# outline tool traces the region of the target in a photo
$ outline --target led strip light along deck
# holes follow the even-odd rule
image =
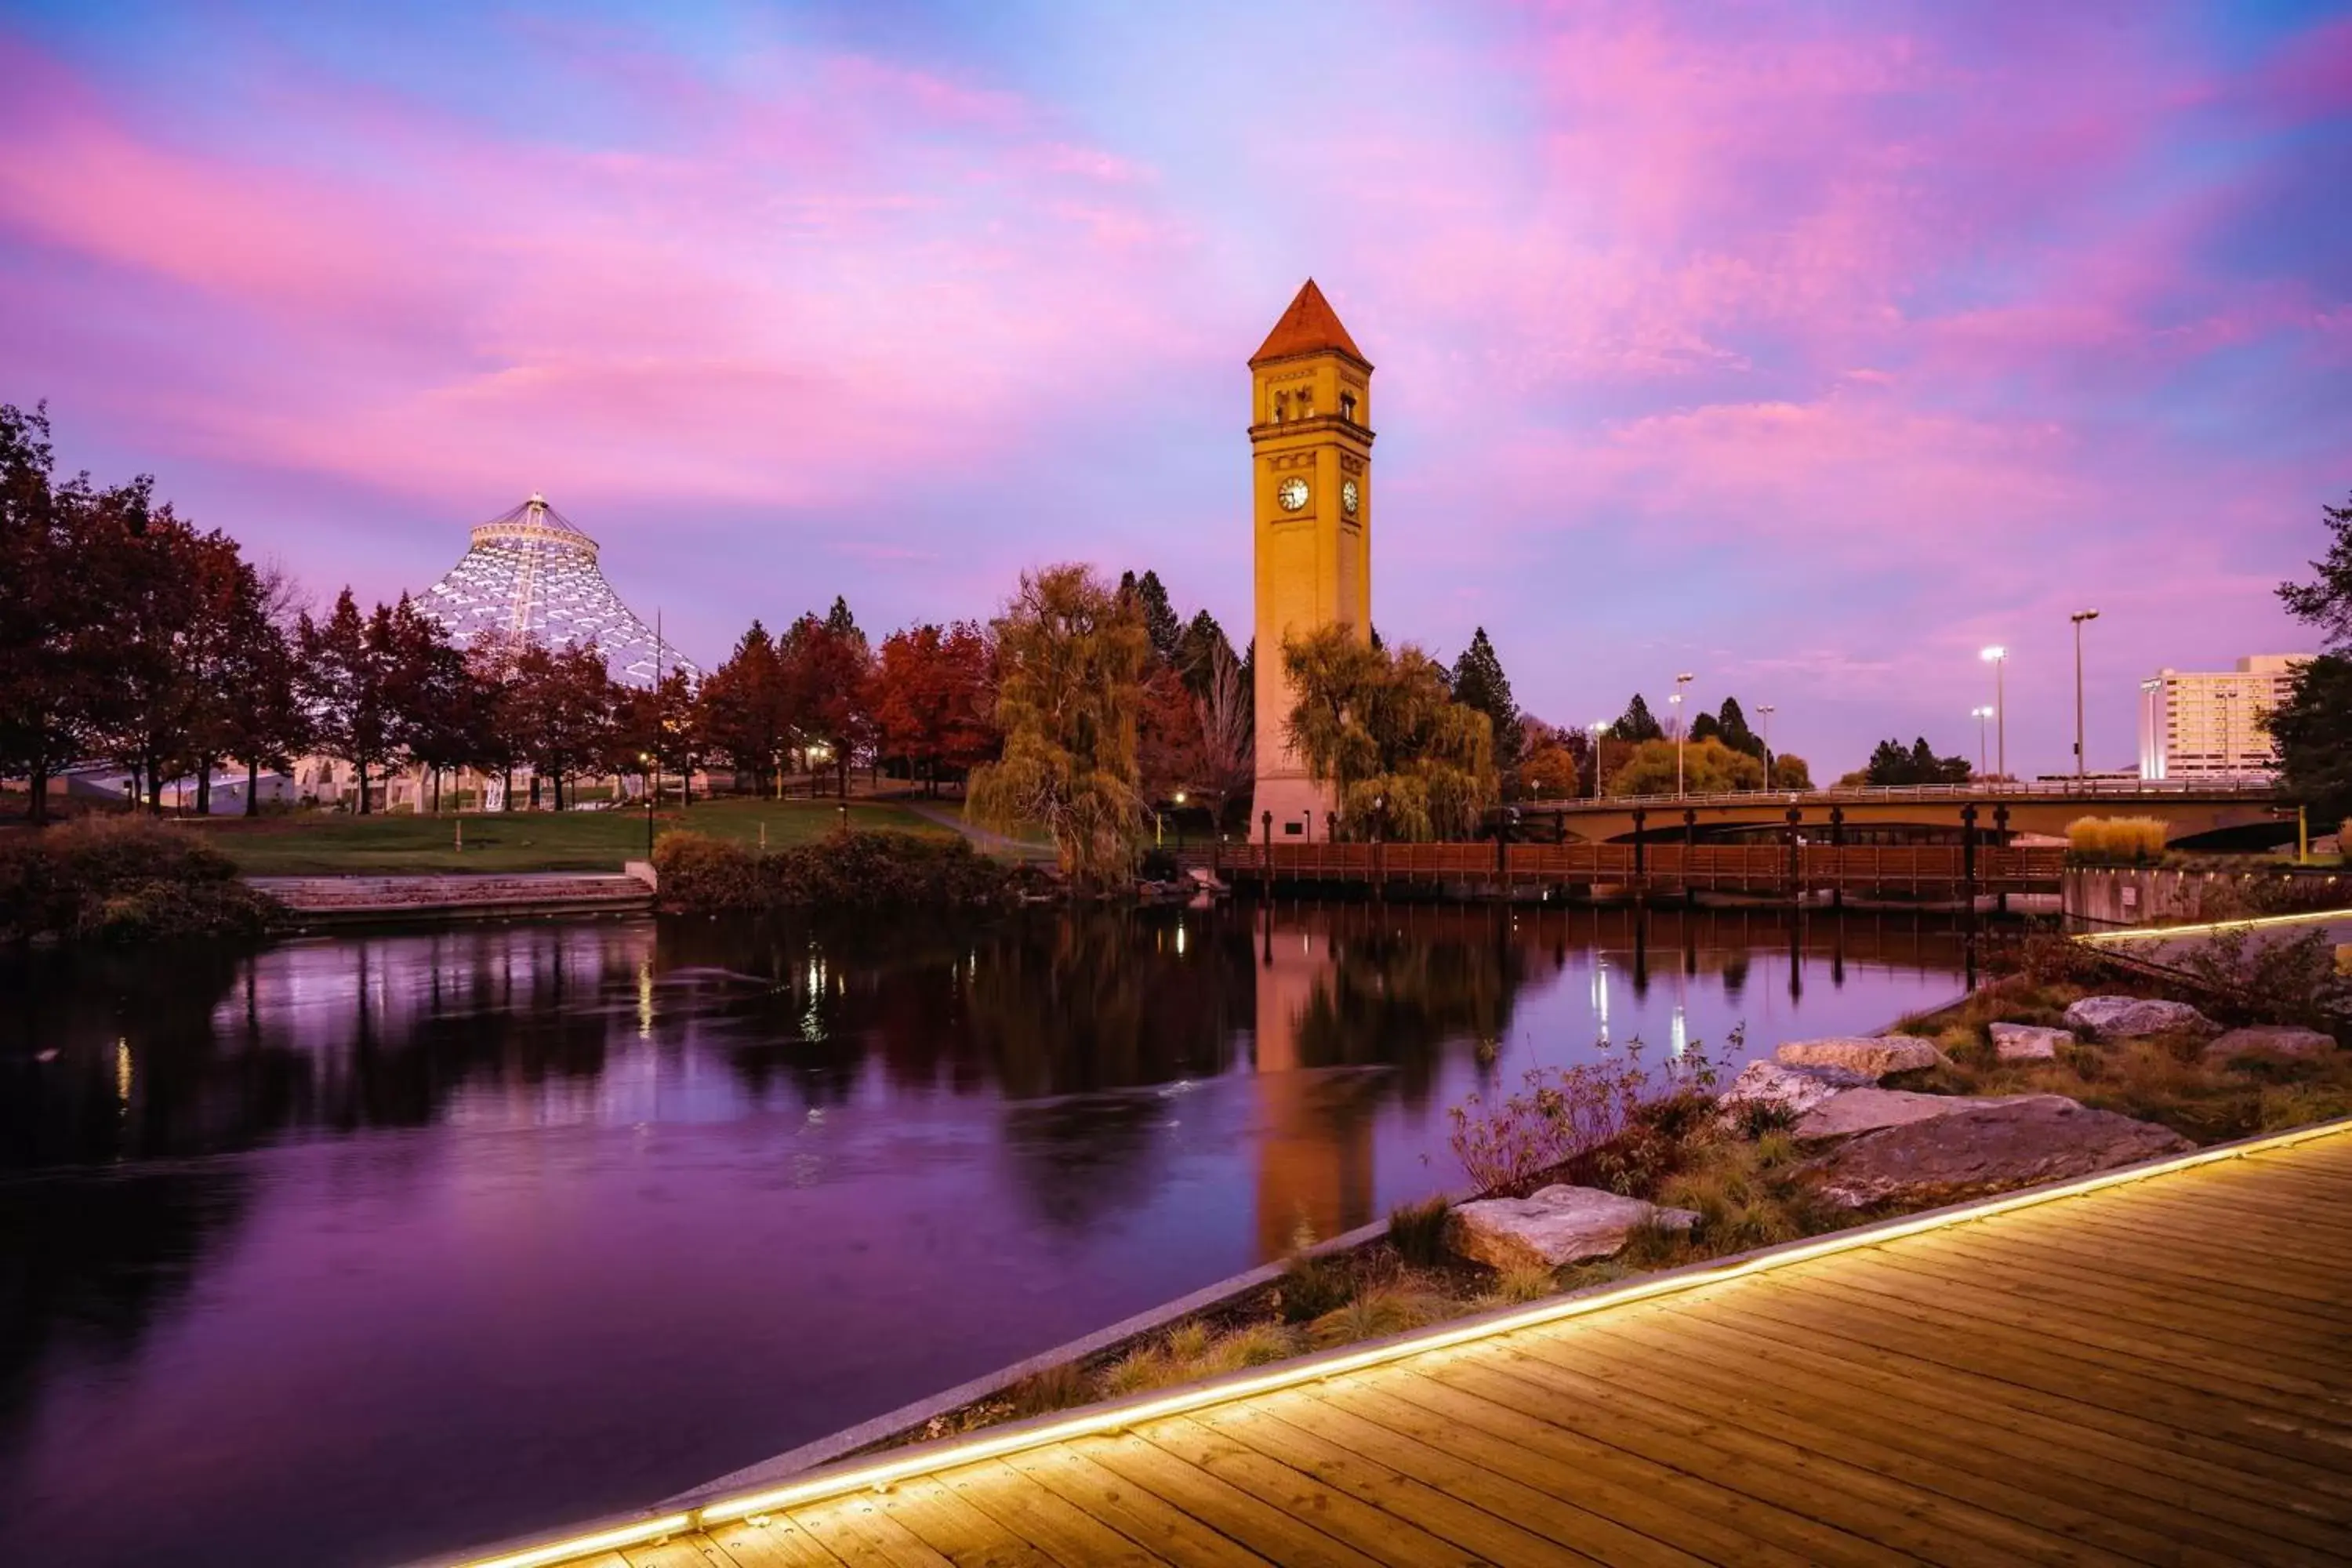
[[[2305,924],[2352,920],[2352,910],[2334,910],[2177,926],[2137,928],[2132,930],[2087,933],[2080,940],[2095,945],[2115,942],[2197,936],[2219,931],[2258,929],[2288,924]]]
[[[462,1560],[453,1568],[547,1568],[569,1560],[797,1506],[1077,1437],[1114,1433],[1152,1420],[1318,1381],[1654,1298],[1692,1290],[2100,1190],[2352,1132],[2352,1119],[2344,1119],[1994,1198],[1675,1271],[1351,1351],[1327,1352],[1160,1397],[1096,1408],[1043,1425],[918,1450],[766,1489],[499,1555]]]

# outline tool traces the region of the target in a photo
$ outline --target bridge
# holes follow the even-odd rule
[[[1481,843],[1395,844],[1348,842],[1272,842],[1187,852],[1179,858],[1228,879],[1266,888],[1360,889],[1383,896],[1410,897],[1420,891],[1458,896],[1514,898],[1555,890],[1587,897],[1712,893],[1797,900],[1813,894],[1841,904],[1846,897],[1951,900],[2061,889],[2065,850],[1974,843],[1838,845],[1788,838],[1783,843],[1590,842],[1527,845],[1501,838]]]
[[[467,1561],[473,1568],[724,1568],[855,1563],[1145,1564],[1727,1563],[2338,1563],[2352,1560],[2352,1366],[2340,1310],[2352,1288],[2352,1122],[2340,1121],[1796,1243],[1028,1423],[856,1458],[754,1491],[665,1507]]]
[[[2166,823],[2168,842],[2187,847],[2248,847],[2293,839],[2295,830],[2292,811],[2283,809],[2274,780],[2249,775],[2209,779],[2000,781],[1931,786],[1890,786],[1543,800],[1516,805],[1519,832],[1597,842],[1717,838],[1787,833],[1838,844],[1918,836],[1923,829],[1957,840],[1969,831],[1999,843],[2018,833],[2063,837],[2069,824],[2084,816],[2157,817]]]

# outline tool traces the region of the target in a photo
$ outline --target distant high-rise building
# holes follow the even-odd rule
[[[525,502],[473,530],[470,547],[463,558],[418,599],[419,606],[441,620],[462,648],[488,631],[525,637],[559,647],[593,639],[616,680],[645,688],[676,668],[698,677],[699,670],[625,605],[601,573],[598,544],[534,492]]]
[[[2147,779],[2271,773],[2276,767],[2275,746],[2260,721],[2287,696],[2298,667],[2308,660],[2307,655],[2272,655],[2240,658],[2233,671],[2187,672],[2166,668],[2141,682],[2139,716],[2140,776]]]

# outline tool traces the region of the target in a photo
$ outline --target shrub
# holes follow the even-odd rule
[[[979,853],[962,837],[941,839],[893,831],[836,831],[816,841],[757,858],[741,846],[692,832],[664,834],[656,846],[655,859],[664,902],[693,911],[801,907],[878,910],[922,907],[956,907],[1002,901],[1012,895],[1015,871]]]
[[[234,863],[202,838],[142,816],[87,816],[42,831],[19,833],[0,843],[0,938],[58,937],[127,940],[170,936],[252,935],[261,931],[280,906],[238,879]]]
[[[1418,1202],[1400,1205],[1390,1213],[1388,1237],[1399,1256],[1408,1264],[1424,1268],[1436,1266],[1444,1257],[1444,1237],[1449,1205],[1442,1194]]]
[[[2082,817],[2067,825],[2067,835],[2072,852],[2087,858],[2116,860],[2160,859],[2167,843],[2166,825],[2159,817]]]
[[[663,900],[698,912],[757,908],[762,901],[756,858],[740,845],[691,831],[670,831],[659,836],[652,856]]]
[[[1450,1110],[1452,1151],[1481,1192],[1513,1191],[1542,1173],[1586,1156],[1595,1156],[1611,1184],[1624,1192],[1661,1163],[1662,1148],[1685,1134],[1702,1110],[1700,1091],[1711,1088],[1715,1075],[1698,1043],[1694,1041],[1681,1060],[1656,1075],[1642,1063],[1642,1043],[1636,1038],[1621,1049],[1603,1044],[1600,1060],[1559,1068],[1532,1068],[1526,1075],[1524,1090],[1490,1108],[1475,1094]]]

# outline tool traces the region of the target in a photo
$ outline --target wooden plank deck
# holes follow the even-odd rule
[[[1431,1564],[2345,1563],[2352,1550],[2352,1133],[2338,1132],[1556,1321],[975,1461],[947,1451],[925,1473],[574,1562],[604,1568],[746,1568],[1130,1563]]]

